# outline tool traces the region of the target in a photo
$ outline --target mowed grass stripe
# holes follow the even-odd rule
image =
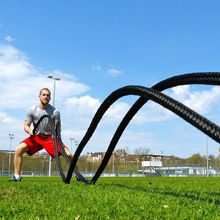
[[[71,184],[64,184],[59,177],[25,177],[21,183],[14,183],[8,182],[8,178],[4,177],[0,177],[0,219],[220,219],[220,179],[213,177],[167,178],[169,177],[124,178],[120,177],[116,178],[100,178],[95,185],[87,185],[80,183],[73,179]]]

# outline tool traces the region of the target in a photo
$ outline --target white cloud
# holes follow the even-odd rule
[[[23,52],[8,44],[0,44],[0,92],[1,96],[0,109],[0,133],[7,135],[8,132],[15,133],[19,133],[19,137],[24,134],[23,129],[23,120],[28,107],[38,102],[38,95],[40,88],[47,87],[53,90],[53,80],[46,78],[50,74],[60,74],[61,80],[56,83],[56,102],[57,106],[62,107],[64,104],[66,99],[72,96],[76,95],[80,95],[84,93],[90,89],[88,86],[77,81],[77,80],[73,75],[56,70],[52,71],[43,71],[31,64],[27,56]],[[0,145],[2,146],[6,145],[1,142],[5,139],[3,137],[0,141]],[[22,116],[20,112],[25,112]]]
[[[151,101],[149,101],[140,109],[138,113],[134,116],[133,123],[139,124],[143,124],[149,122],[156,122],[165,121],[170,119],[174,117],[174,114],[168,110],[161,106],[156,103],[154,103]]]
[[[94,115],[102,102],[100,99],[86,94],[90,89],[90,87],[80,82],[70,73],[65,73],[60,70],[54,70],[48,71],[42,70],[32,64],[26,54],[9,44],[2,44],[0,47],[0,91],[1,95],[0,110],[0,148],[5,149],[8,143],[8,133],[14,133],[18,143],[25,135],[23,128],[23,120],[28,107],[38,102],[38,96],[39,90],[43,87],[47,87],[53,90],[53,81],[47,78],[48,75],[56,75],[62,78],[56,82],[56,107],[61,110],[61,116],[63,124],[62,128],[64,137],[68,141],[68,137],[76,137],[80,140],[84,135]],[[219,102],[219,97],[220,91],[219,87],[212,87],[208,90],[196,91],[189,86],[177,87],[167,91],[166,93],[174,98],[179,100],[199,112],[209,112],[213,105]],[[93,140],[93,146],[101,146],[104,139],[107,145],[109,139],[113,133],[108,130],[113,127],[113,123],[116,127],[130,107],[130,103],[122,102],[119,100],[106,112],[101,123],[101,128]],[[153,102],[149,102],[142,108],[132,121],[135,125],[150,122],[168,120],[175,117],[172,113]],[[144,143],[145,137],[145,132],[130,132],[130,130],[126,130],[125,136],[121,143],[123,145],[133,140],[134,146],[140,138],[139,144]],[[109,69],[107,73],[115,77],[123,72],[116,69]],[[97,64],[96,69],[101,70],[101,65]]]
[[[219,97],[220,91],[220,87],[216,86],[211,87],[211,89],[207,90],[208,89],[204,90],[196,91],[192,90],[190,86],[179,86],[174,88],[173,88],[171,93],[168,93],[170,96],[177,100],[181,102],[192,109],[202,114],[209,112],[209,111],[212,107],[212,106],[220,101],[220,95]]]
[[[87,95],[85,96],[77,97],[73,97],[66,100],[65,107],[66,115],[67,113],[71,119],[72,117],[74,121],[75,120],[79,121],[80,120],[88,124],[94,116],[96,112],[101,104],[102,101],[96,98]],[[102,123],[108,124],[117,123],[122,119],[129,108],[129,106],[127,103],[119,101],[110,106],[110,107],[105,113],[103,117],[103,119],[104,119]]]
[[[220,87],[216,86],[210,88],[212,89],[206,90],[196,91],[192,90],[191,86],[187,85],[185,86],[180,86],[172,88],[170,91],[166,91],[165,93],[175,99],[192,109],[200,114],[207,114],[211,111],[213,106],[220,102]],[[134,118],[131,123],[143,124],[147,122],[158,122],[176,118],[178,117],[173,113],[165,108],[152,101],[148,101],[139,111],[134,117]]]
[[[212,87],[211,90],[199,91],[191,91],[189,86],[184,86],[180,87],[172,88],[169,95],[183,103],[201,114],[209,111],[213,104],[219,101],[220,88],[216,87]],[[78,97],[74,97],[67,100],[65,106],[66,111],[68,112],[69,118],[72,118],[72,123],[76,123],[76,119],[83,126],[89,125],[93,117],[101,103],[101,100],[92,97],[87,95],[87,96]],[[134,117],[131,121],[132,124],[145,124],[148,122],[157,122],[164,121],[177,118],[175,114],[163,107],[149,100],[139,111]],[[131,106],[127,103],[118,101],[111,106],[103,117],[102,123],[107,124],[114,124],[118,123],[122,120],[124,116]]]
[[[96,60],[94,64],[92,66],[92,70],[100,72],[101,71],[104,69],[105,69],[105,75],[112,77],[116,77],[124,73],[122,72],[124,71],[114,68],[103,68],[100,62]]]
[[[95,113],[98,108],[100,104],[100,102],[99,100],[88,95],[85,96],[68,98],[66,101],[65,106],[66,104],[66,109],[67,111],[70,109],[72,113],[72,116],[77,117],[83,116],[84,117],[89,117]]]
[[[9,127],[7,126],[11,127],[12,130],[16,128],[18,127],[16,126],[22,127],[20,123],[21,121],[18,119],[9,115],[4,112],[0,112],[0,126],[3,127]]]
[[[214,104],[220,101],[220,95],[219,97],[220,91],[220,87],[212,87],[211,90],[207,91],[195,92],[191,94],[190,93],[189,99],[184,102],[187,106],[191,107],[196,111],[203,113],[207,113]]]
[[[123,102],[117,102],[113,104],[106,113],[106,115],[110,120],[117,121],[121,120],[129,109],[129,105],[127,103]]]
[[[10,43],[10,42],[15,41],[15,39],[9,35],[8,35],[3,39],[6,41]]]
[[[1,83],[3,79],[4,80],[13,81],[17,80],[22,77],[25,77],[36,72],[36,69],[29,63],[27,58],[24,53],[18,50],[12,46],[10,45],[0,45],[0,75]]]
[[[122,74],[123,72],[123,71],[113,68],[111,68],[107,70],[106,73],[107,75],[113,77],[117,77],[117,76]]]
[[[10,45],[0,45],[0,88],[1,94],[5,94],[1,97],[0,108],[25,108],[32,103],[38,100],[38,94],[39,90],[43,87],[48,87],[53,91],[53,81],[47,78],[47,75],[52,74],[52,75],[57,74],[61,75],[61,80],[56,83],[56,93],[60,95],[56,97],[56,101],[61,101],[66,97],[73,95],[78,95],[83,93],[89,90],[88,86],[81,83],[77,82],[75,78],[69,74],[59,71],[43,72],[38,69],[31,64],[28,59],[26,55],[22,52]]]
[[[0,145],[1,143],[0,149],[8,149],[9,145],[9,133],[13,133],[14,135],[14,139],[12,145],[12,149],[16,149],[15,148],[22,139],[24,139],[25,135],[23,129],[23,121],[20,120],[15,117],[9,116],[11,115],[4,113],[6,112],[0,112]]]
[[[99,99],[86,95],[82,96],[83,93],[89,91],[90,87],[77,81],[77,79],[71,74],[62,72],[61,70],[43,71],[34,66],[29,60],[27,55],[21,51],[9,44],[2,44],[0,47],[0,92],[2,95],[0,105],[0,132],[7,138],[7,132],[16,133],[15,136],[25,136],[23,129],[23,121],[28,107],[38,102],[38,96],[39,90],[43,87],[47,87],[53,90],[53,81],[46,76],[51,75],[59,76],[62,80],[56,81],[56,100],[55,105],[65,113],[61,115],[62,121],[66,127],[62,129],[65,136],[71,133],[67,131],[73,131],[73,135],[79,137],[84,135],[85,131],[94,115],[101,103]],[[105,121],[109,121],[114,122],[122,116],[122,112],[128,108],[127,103],[115,103],[106,114]],[[118,74],[119,72],[111,70],[110,74]],[[22,115],[18,116],[18,112],[26,112]],[[5,145],[0,141],[1,146]],[[2,141],[6,139],[3,138]]]
[[[95,64],[92,65],[92,70],[99,71],[103,70],[102,69],[101,64],[97,61],[96,60]]]
[[[183,85],[185,86],[180,86],[174,87],[171,89],[173,93],[173,96],[178,97],[183,99],[184,98],[190,94],[189,88],[191,87],[188,85]]]

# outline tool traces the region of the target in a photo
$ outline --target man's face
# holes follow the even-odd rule
[[[51,98],[50,92],[46,90],[42,90],[39,97],[40,98],[40,102],[44,105],[49,103]]]

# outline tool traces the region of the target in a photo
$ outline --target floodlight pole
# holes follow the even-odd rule
[[[73,149],[73,144],[74,138],[71,137],[70,139],[71,143],[71,149],[70,147],[72,153]]]
[[[55,99],[56,85],[56,81],[60,80],[62,78],[52,75],[48,75],[48,78],[53,80],[54,81],[53,86],[53,99],[52,104],[54,108],[55,106]],[[49,167],[48,176],[51,176],[51,165],[52,159],[53,158],[49,157]]]
[[[113,150],[112,157],[112,172],[114,175],[115,171],[114,160],[114,152]]]
[[[11,153],[12,145],[12,141],[14,138],[14,134],[9,134],[10,145],[8,146],[10,147],[9,151],[9,155],[8,168],[8,175],[10,175],[11,167]]]
[[[78,146],[78,142],[75,138],[71,137],[70,139],[71,143],[71,152],[73,152],[73,142],[74,142],[76,149]]]
[[[206,174],[208,178],[209,175],[209,163],[208,158],[209,160],[208,151],[208,138],[207,136],[206,143],[206,151],[207,155],[206,164]]]
[[[78,146],[78,142],[75,138],[74,140],[75,145],[76,149]]]

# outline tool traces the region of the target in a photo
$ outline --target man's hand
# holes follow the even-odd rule
[[[28,132],[30,136],[33,136],[33,132],[30,128],[29,131],[30,132]]]
[[[31,137],[33,134],[33,132],[31,128],[30,127],[31,123],[30,123],[27,121],[25,121],[24,124],[24,131],[30,135]]]

